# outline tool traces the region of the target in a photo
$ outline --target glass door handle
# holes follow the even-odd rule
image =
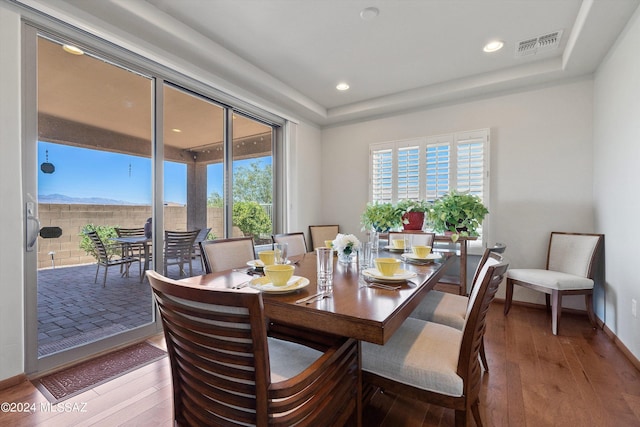
[[[39,219],[35,215],[35,202],[26,202],[26,252],[32,252],[38,237],[41,225]]]

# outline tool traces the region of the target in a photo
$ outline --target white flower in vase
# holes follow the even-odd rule
[[[340,257],[345,260],[348,258],[349,262],[352,256],[360,247],[360,241],[352,234],[338,234],[332,244],[333,247],[337,252]]]

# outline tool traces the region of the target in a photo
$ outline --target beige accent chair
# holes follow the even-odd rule
[[[546,269],[516,269],[510,270],[507,276],[507,281],[504,314],[508,314],[512,303],[514,284],[545,293],[547,311],[551,305],[552,317],[552,333],[557,336],[562,308],[562,295],[585,295],[586,310],[593,327],[597,326],[593,309],[593,291],[594,283],[593,276],[596,257],[601,250],[604,243],[604,235],[600,234],[552,232],[550,238],[547,256]]]
[[[426,321],[438,323],[460,330],[464,329],[465,319],[469,303],[469,298],[465,296],[435,290],[431,290],[423,299],[415,310],[409,315],[411,317]],[[499,264],[502,260],[502,256],[498,253],[494,252],[495,248],[486,248],[474,275],[471,291],[480,284],[479,277],[488,266]],[[483,367],[487,371],[489,370],[484,346],[484,342],[479,350]],[[501,246],[499,250],[504,252],[505,246]]]
[[[174,425],[241,426],[341,426],[361,412],[361,395],[358,343],[353,339],[319,334],[311,346],[286,340],[284,336],[267,329],[268,322],[263,310],[262,293],[250,288],[233,291],[229,289],[214,289],[181,283],[164,277],[152,270],[147,273],[162,320],[172,374]],[[304,336],[305,343],[312,338]]]
[[[509,265],[503,263],[487,266],[488,262],[479,275],[479,285],[475,286],[470,296],[463,329],[459,330],[448,326],[409,317],[383,346],[365,342],[361,342],[362,356],[363,382],[367,386],[377,387],[389,392],[455,410],[455,425],[460,427],[470,425],[470,412],[478,426],[482,426],[479,408],[479,396],[481,385],[481,369],[478,357],[486,324],[486,314]]]
[[[206,273],[222,271],[237,268],[247,267],[247,262],[255,259],[255,252],[253,238],[251,237],[236,238],[200,241],[201,254]]]
[[[274,243],[286,243],[288,251],[286,255],[288,257],[292,257],[304,255],[307,251],[306,239],[303,232],[295,232],[293,233],[287,233],[272,235],[272,239]]]
[[[316,247],[321,247],[325,246],[325,240],[334,240],[339,232],[339,225],[310,225],[309,228],[311,242],[311,246],[310,250],[314,251]]]

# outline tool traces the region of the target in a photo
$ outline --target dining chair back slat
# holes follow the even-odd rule
[[[339,232],[339,225],[310,225],[309,228],[311,244],[311,251],[315,250],[315,248],[325,246],[325,240],[334,240]]]
[[[304,255],[307,251],[307,247],[305,238],[304,233],[300,232],[295,232],[293,233],[287,233],[272,235],[272,239],[274,243],[286,243],[287,245],[288,251],[286,255],[289,257],[294,256]]]
[[[201,253],[206,273],[210,273],[220,271],[236,268],[247,267],[247,262],[251,261],[255,259],[255,254],[253,238],[248,237],[211,240],[200,242]]]
[[[277,426],[339,426],[344,424],[360,406],[358,343],[353,338],[327,337],[313,348],[281,339],[268,337],[261,292],[248,288],[238,291],[213,289],[182,283],[162,276],[154,271],[148,271],[147,275],[161,316],[172,374],[174,420],[177,425]]]

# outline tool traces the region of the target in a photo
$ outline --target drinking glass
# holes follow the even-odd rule
[[[286,243],[276,243],[272,246],[274,247],[275,257],[275,263],[278,264],[286,264],[288,259],[288,244]]]
[[[371,232],[370,232],[369,236],[370,240],[370,243],[372,243],[372,251],[376,253],[378,252],[379,248],[379,232],[375,231]]]
[[[368,269],[371,265],[373,242],[363,242],[360,246],[358,253],[358,263],[360,270]]]
[[[404,252],[407,253],[412,253],[413,236],[412,234],[404,234]]]
[[[334,252],[332,248],[322,247],[316,248],[317,262],[317,281],[318,291],[330,296],[331,296],[333,289],[333,262]]]

